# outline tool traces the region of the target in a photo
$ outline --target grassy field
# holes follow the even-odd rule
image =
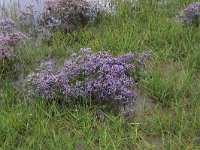
[[[128,2],[117,7],[117,15],[111,16],[102,16],[98,22],[94,22],[85,27],[66,35],[59,32],[53,33],[52,46],[48,47],[47,41],[45,38],[36,45],[33,38],[19,48],[16,60],[15,61],[16,69],[5,72],[1,72],[0,81],[0,149],[4,150],[13,149],[73,149],[77,150],[88,149],[105,149],[110,150],[115,149],[119,150],[152,149],[152,150],[163,149],[175,150],[180,149],[200,149],[200,44],[200,27],[184,26],[174,18],[178,11],[193,1],[191,0],[167,0],[166,4],[158,5],[157,0],[140,0],[140,5],[133,9]],[[126,52],[150,50],[151,56],[147,63],[145,74],[140,80],[139,90],[142,96],[136,100],[147,103],[145,104],[141,103],[140,110],[135,113],[133,118],[128,120],[122,116],[102,109],[97,105],[91,107],[79,105],[73,106],[62,106],[55,102],[49,102],[39,99],[29,99],[23,94],[26,89],[20,88],[23,80],[42,60],[50,58],[56,59],[62,61],[74,51],[78,51],[82,46],[83,48],[90,47],[96,51],[101,50],[109,50],[115,54],[128,53]],[[152,103],[153,107],[147,104]]]

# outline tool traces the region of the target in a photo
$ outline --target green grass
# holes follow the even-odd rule
[[[140,5],[134,9],[130,7],[129,3],[119,6],[116,16],[103,16],[97,24],[89,25],[70,34],[64,34],[59,32],[53,33],[52,46],[48,49],[47,42],[43,41],[38,45],[36,45],[33,38],[18,50],[17,58],[14,64],[17,65],[16,69],[1,73],[0,82],[0,149],[78,149],[126,149],[175,149],[200,149],[200,67],[200,28],[196,28],[191,26],[184,26],[175,20],[174,17],[180,9],[191,2],[193,0],[170,0],[164,5],[159,8],[156,4],[157,0],[140,0]],[[42,60],[52,58],[62,62],[71,53],[78,50],[82,47],[90,47],[96,51],[101,50],[109,50],[114,54],[126,53],[137,50],[137,51],[150,50],[152,56],[148,61],[144,77],[140,79],[140,90],[148,95],[144,99],[149,99],[155,103],[155,107],[143,108],[140,113],[136,113],[134,118],[128,120],[122,116],[111,112],[102,110],[98,105],[90,107],[80,105],[72,106],[62,106],[55,102],[49,102],[39,99],[28,99],[24,94],[24,89],[19,88],[21,83],[16,83],[16,80],[20,74],[24,77],[40,64]]]

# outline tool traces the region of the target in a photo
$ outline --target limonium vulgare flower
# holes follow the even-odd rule
[[[70,32],[78,28],[79,27],[83,26],[87,23],[89,19],[93,19],[97,17],[97,15],[104,9],[99,9],[101,8],[94,6],[97,5],[97,2],[94,3],[93,1],[83,0],[59,0],[51,1],[53,0],[49,0],[45,2],[45,10],[43,14],[42,15],[41,24],[50,29],[55,29],[57,28],[62,29],[67,32]]]
[[[5,37],[7,35],[5,34],[9,34],[12,33],[16,25],[17,24],[13,21],[9,19],[4,19],[0,21],[0,30]]]
[[[190,4],[185,8],[179,11],[179,17],[183,23],[188,24],[192,24],[198,26],[199,26],[199,24],[200,18],[199,20],[200,14],[200,2],[194,2]]]
[[[16,32],[16,23],[13,21],[9,19],[5,19],[0,21],[0,59],[12,59],[14,57],[13,48],[17,43],[27,38],[28,37],[24,34],[20,32]]]
[[[87,48],[86,49],[82,49],[77,53],[72,54],[70,59],[66,60],[62,67],[56,67],[54,61],[43,62],[39,69],[28,76],[26,80],[26,84],[29,96],[39,96],[45,99],[50,100],[57,100],[61,101],[70,102],[71,98],[79,100],[83,97],[90,97],[92,100],[97,99],[101,102],[107,101],[117,105],[120,104],[120,106],[126,107],[133,102],[136,96],[135,87],[136,83],[130,73],[134,73],[139,68],[141,68],[149,54],[149,52],[138,53],[136,52],[121,55],[114,57],[106,51],[101,51],[94,53],[91,49]]]

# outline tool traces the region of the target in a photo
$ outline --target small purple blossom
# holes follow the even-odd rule
[[[193,24],[198,26],[199,24],[200,8],[200,2],[194,2],[190,4],[185,8],[179,11],[179,17],[182,22],[186,24]]]
[[[60,68],[56,68],[54,62],[51,61],[42,63],[42,64],[38,70],[27,77],[26,83],[28,90],[30,96],[40,96],[46,99],[50,100],[54,99],[58,99],[62,101],[69,101],[71,97],[79,100],[82,96],[85,97],[93,95],[98,98],[101,102],[106,101],[111,101],[115,103],[121,102],[123,105],[128,104],[133,101],[136,96],[135,87],[135,82],[133,77],[129,75],[129,72],[135,72],[137,67],[143,65],[146,59],[150,52],[139,53],[135,52],[121,55],[114,57],[105,51],[101,51],[94,53],[91,49],[87,48],[85,49],[81,49],[78,53],[74,53],[70,59],[65,61],[64,65]]]

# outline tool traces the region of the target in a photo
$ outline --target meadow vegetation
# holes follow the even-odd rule
[[[70,32],[64,32],[60,30],[55,30],[51,33],[51,37],[31,37],[19,45],[15,46],[15,57],[9,61],[9,67],[2,66],[0,74],[0,149],[109,149],[107,150],[116,149],[175,149],[200,149],[200,49],[200,39],[199,12],[191,13],[195,20],[188,23],[188,14],[185,14],[187,22],[183,18],[185,12],[193,10],[184,8],[195,1],[191,0],[171,0],[161,3],[157,0],[140,0],[133,5],[128,1],[116,3],[114,14],[103,12],[98,14],[95,19],[88,20],[84,25]],[[127,117],[113,109],[103,103],[90,103],[88,97],[83,97],[83,103],[73,103],[65,104],[54,101],[48,101],[43,97],[28,97],[25,83],[27,76],[35,70],[44,61],[54,60],[56,64],[61,64],[73,54],[78,52],[82,48],[90,48],[97,53],[100,51],[109,51],[113,56],[118,56],[129,53],[150,51],[150,55],[145,64],[145,67],[141,73],[132,76],[137,82],[137,96],[134,109],[136,110],[132,115]],[[0,60],[1,66],[6,60]],[[178,19],[180,12],[182,19]],[[139,111],[136,107],[140,107]]]

